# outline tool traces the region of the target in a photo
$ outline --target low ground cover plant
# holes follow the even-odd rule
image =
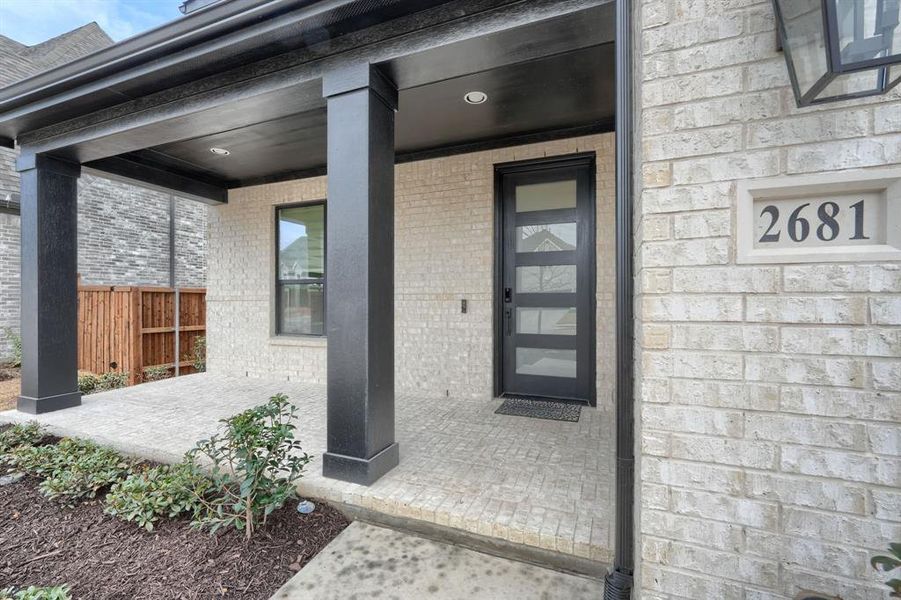
[[[205,336],[195,336],[192,352],[192,365],[196,372],[204,372],[206,369],[206,341]]]
[[[2,462],[2,457],[10,453],[17,448],[24,446],[32,446],[37,444],[47,437],[47,431],[37,422],[34,421],[26,423],[13,425],[0,433],[0,462]]]
[[[80,392],[85,395],[125,387],[127,383],[128,372],[111,371],[100,375],[89,373],[82,374],[78,376],[78,387]]]
[[[9,340],[12,347],[13,354],[8,366],[16,367],[20,367],[22,358],[22,343],[21,336],[16,331],[11,328],[5,328],[4,333]]]
[[[154,524],[160,517],[173,518],[186,513],[193,519],[200,518],[204,505],[200,500],[210,492],[211,481],[202,474],[196,466],[188,461],[173,466],[161,465],[147,468],[130,474],[126,479],[113,484],[106,498],[105,512],[126,521],[133,522],[149,531],[153,530]]]
[[[65,585],[58,586],[45,587],[31,586],[18,590],[12,587],[0,590],[0,600],[71,600],[69,587]]]
[[[165,366],[154,366],[145,368],[143,374],[143,382],[157,381],[171,377],[170,369]]]
[[[293,423],[297,410],[284,394],[276,394],[266,403],[221,421],[222,432],[200,442],[187,455],[195,465],[208,460],[211,464],[212,492],[209,498],[201,498],[206,511],[194,522],[197,527],[209,527],[213,533],[222,527],[236,527],[249,540],[257,528],[266,524],[266,517],[296,495],[294,481],[300,477],[311,457],[302,451],[300,441],[294,438],[296,427]]]
[[[12,452],[12,461],[15,467],[29,474],[43,479],[39,487],[42,494],[67,506],[71,506],[81,501],[96,497],[98,491],[111,485],[125,476],[131,467],[130,462],[114,450],[100,446],[90,441],[65,437],[58,444],[42,446],[21,446]]]

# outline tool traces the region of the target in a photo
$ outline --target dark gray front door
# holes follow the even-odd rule
[[[595,236],[593,160],[590,156],[515,165],[498,169],[501,216],[501,235],[497,308],[499,321],[500,392],[509,395],[525,395],[595,402]]]

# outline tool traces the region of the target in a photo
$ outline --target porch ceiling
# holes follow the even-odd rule
[[[613,64],[614,44],[604,44],[558,55],[449,79],[400,91],[396,127],[396,151],[401,161],[435,151],[449,151],[473,143],[515,141],[525,135],[569,132],[578,128],[610,128],[614,114]],[[286,178],[323,169],[326,161],[326,110],[320,108],[192,139],[162,145],[129,155],[135,160],[196,177],[211,178],[232,187],[279,177]],[[481,105],[468,105],[462,98],[470,89],[488,93],[489,101]],[[209,151],[213,147],[227,148],[230,156],[216,156]]]

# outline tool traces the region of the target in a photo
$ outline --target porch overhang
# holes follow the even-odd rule
[[[19,146],[24,156],[44,154],[119,178],[125,178],[211,203],[224,202],[229,188],[322,173],[325,167],[325,105],[321,79],[328,73],[362,62],[376,65],[397,87],[400,95],[395,152],[398,162],[469,149],[476,145],[498,145],[612,129],[614,95],[613,84],[614,3],[608,0],[517,0],[458,0],[450,2],[368,1],[235,0],[206,7],[175,22],[0,91],[0,137]],[[487,88],[492,100],[483,107],[465,106],[461,99],[469,85]],[[238,145],[229,161],[209,154],[210,146]]]

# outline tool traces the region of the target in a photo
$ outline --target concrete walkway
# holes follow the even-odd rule
[[[325,548],[273,596],[271,600],[352,600],[356,599],[413,600],[540,600],[596,600],[603,597],[603,583],[597,580],[571,575],[438,542],[357,521],[352,524]]]

